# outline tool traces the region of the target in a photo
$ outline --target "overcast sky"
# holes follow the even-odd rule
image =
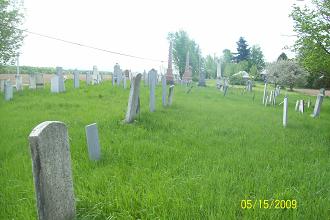
[[[182,29],[188,32],[189,36],[200,45],[203,56],[208,54],[220,56],[226,48],[236,53],[236,43],[240,36],[244,37],[250,46],[258,44],[264,53],[267,62],[275,61],[281,52],[285,52],[290,56],[294,55],[287,50],[283,50],[284,46],[293,44],[295,38],[280,36],[294,34],[292,19],[288,16],[292,9],[292,4],[302,5],[306,3],[295,0],[211,0],[196,1],[176,0],[122,0],[118,1],[100,0],[89,1],[75,0],[24,0],[25,20],[24,27],[30,31],[113,51],[154,59],[167,61],[168,53],[168,47],[167,34]],[[56,41],[31,34],[27,34],[21,49],[20,64],[23,65],[56,67],[61,66],[65,68],[92,69],[92,65],[97,65],[99,70],[112,70],[116,61],[120,64],[122,69],[130,69],[134,71],[141,71],[153,68],[160,69],[161,63],[130,58],[89,49]],[[168,66],[165,61],[164,67]]]

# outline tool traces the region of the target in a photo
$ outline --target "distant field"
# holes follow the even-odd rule
[[[230,88],[226,97],[214,87],[215,81],[208,82],[209,86],[205,88],[194,87],[189,95],[185,93],[186,87],[176,85],[172,107],[164,108],[161,104],[161,87],[157,87],[157,97],[156,112],[149,113],[149,93],[147,87],[141,85],[141,114],[133,124],[122,124],[126,110],[129,90],[112,86],[110,81],[94,86],[87,87],[81,80],[81,89],[74,89],[72,80],[66,80],[67,91],[62,94],[51,94],[48,84],[44,90],[31,91],[27,89],[19,93],[14,93],[14,100],[7,102],[0,98],[0,219],[37,219],[36,207],[28,135],[35,126],[46,120],[57,120],[66,123],[69,132],[75,195],[76,199],[77,219],[273,219],[330,219],[330,97],[325,97],[319,118],[310,118],[312,108],[302,115],[294,111],[295,101],[299,98],[311,98],[314,104],[316,97],[288,92],[289,100],[288,127],[282,128],[282,106],[266,107],[262,106],[262,87],[253,88],[255,92],[241,94],[241,87]],[[88,160],[85,132],[85,126],[95,122],[98,126],[102,155],[101,161],[93,162]],[[269,204],[276,200],[297,200],[297,209],[283,209],[272,206],[267,209],[259,207],[259,200],[268,200]],[[248,209],[241,209],[241,200],[252,200],[254,208]],[[277,101],[282,101],[284,96],[283,90]]]

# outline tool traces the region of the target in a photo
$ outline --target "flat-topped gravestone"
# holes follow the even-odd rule
[[[6,101],[8,101],[12,99],[13,99],[13,87],[10,80],[6,80],[8,81],[5,81],[4,86],[4,96]]]
[[[286,97],[284,98],[283,113],[283,126],[285,127],[287,126],[288,110],[288,97]]]
[[[58,75],[54,75],[51,79],[51,92],[54,93],[58,93],[60,92],[59,81],[59,77]]]
[[[171,85],[169,88],[168,103],[169,107],[170,106],[172,105],[174,90],[174,85]]]
[[[115,83],[120,84],[118,83],[118,79],[120,72],[121,68],[120,70],[120,66],[117,62],[114,67],[114,69],[112,79],[112,85],[115,85]]]
[[[75,219],[75,202],[72,177],[70,150],[68,136],[68,132],[65,124],[57,121],[47,121],[40,124],[33,129],[29,136],[29,141],[31,153],[33,174],[37,204],[38,216],[40,220]]]
[[[319,94],[317,97],[317,98],[314,109],[313,114],[310,116],[315,117],[319,116],[321,107],[323,100],[324,97],[323,94]]]
[[[139,102],[140,90],[140,83],[142,76],[140,73],[135,76],[132,77],[131,84],[130,92],[128,101],[127,114],[126,112],[125,122],[127,123],[131,123],[139,112],[140,106]]]
[[[98,131],[96,123],[92,123],[94,124],[87,125],[85,128],[87,141],[89,157],[92,160],[99,160],[101,155],[100,154],[100,147],[99,140]]]
[[[150,111],[153,112],[155,111],[155,102],[156,100],[155,95],[156,83],[157,71],[155,69],[151,69],[149,72],[150,82]]]
[[[79,86],[79,73],[76,69],[74,72],[74,88],[79,88],[80,84]]]
[[[166,76],[164,75],[163,74],[161,78],[162,86],[162,105],[165,106],[167,105],[166,100],[167,93],[167,89]]]
[[[32,89],[36,89],[37,85],[36,84],[36,75],[34,74],[29,74],[29,88]]]

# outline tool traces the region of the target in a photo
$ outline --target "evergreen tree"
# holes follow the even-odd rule
[[[246,41],[243,37],[240,37],[238,42],[237,43],[237,53],[238,53],[236,57],[235,58],[235,59],[237,63],[244,60],[249,60],[250,56],[250,48],[248,48],[248,45]]]

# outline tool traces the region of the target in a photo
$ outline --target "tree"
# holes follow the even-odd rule
[[[294,6],[291,14],[289,15],[293,18],[294,24],[294,30],[297,34],[297,39],[294,46],[294,50],[297,52],[299,61],[304,67],[307,70],[311,73],[308,81],[310,86],[315,86],[315,83],[320,83],[324,86],[330,87],[330,12],[330,0],[312,0],[314,7],[307,8],[306,6],[302,8]],[[324,76],[321,81],[319,78],[322,74]]]
[[[216,78],[217,66],[217,64],[215,58],[210,55],[207,55],[205,59],[205,67],[206,77],[209,78]]]
[[[20,11],[21,4],[17,3],[17,1],[11,0],[0,0],[0,67],[4,65],[14,61],[13,57],[15,58],[19,48],[21,47],[23,39],[23,30],[16,29],[21,25],[24,16]]]
[[[306,78],[308,75],[306,71],[300,67],[298,63],[294,61],[288,60],[280,60],[280,61],[272,63],[267,66],[267,75],[268,81],[274,83],[275,85],[279,84],[284,86],[288,86],[292,92],[294,86],[298,85],[303,86],[306,82]]]
[[[259,45],[253,45],[251,49],[250,59],[250,63],[251,69],[254,64],[256,67],[258,72],[260,72],[264,69],[265,65],[264,56],[262,51]]]
[[[277,61],[284,60],[288,60],[288,57],[287,56],[283,51],[278,58]]]
[[[244,60],[249,60],[250,54],[250,49],[248,47],[246,40],[242,37],[240,37],[238,42],[236,43],[237,45],[237,53],[238,53],[236,57],[235,58],[235,59],[237,63]]]
[[[192,72],[193,78],[195,78],[199,76],[199,71],[201,55],[201,51],[198,44],[193,40],[189,38],[189,37],[186,31],[181,30],[177,32],[172,32],[168,34],[168,40],[172,42],[173,44],[173,59],[175,67],[179,72],[181,79],[183,75],[185,70],[186,55],[189,50],[189,63],[191,67],[192,65]]]
[[[233,56],[230,50],[228,49],[227,49],[223,50],[223,52],[222,59],[224,63],[229,63],[233,61]]]

